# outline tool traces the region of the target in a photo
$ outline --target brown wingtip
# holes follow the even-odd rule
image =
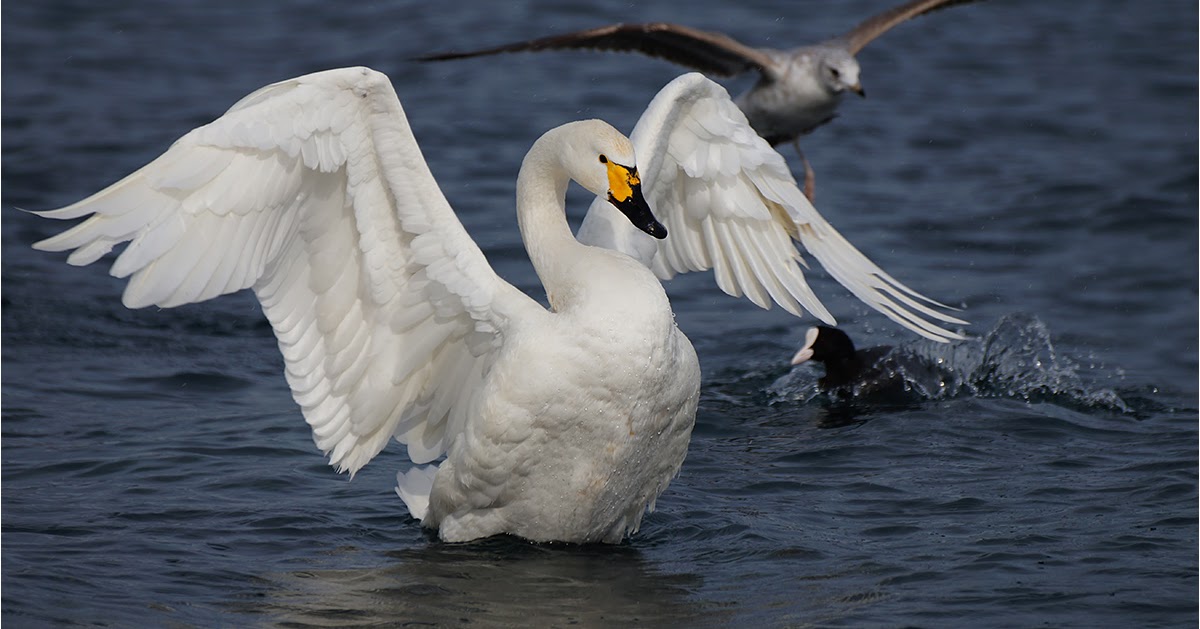
[[[480,53],[461,52],[454,51],[442,53],[435,53],[408,58],[409,61],[422,62],[427,62],[453,60],[476,56]]]

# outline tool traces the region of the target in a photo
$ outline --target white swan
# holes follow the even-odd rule
[[[576,236],[583,242],[623,251],[649,265],[662,280],[678,273],[714,269],[717,285],[730,296],[745,296],[764,309],[774,302],[799,317],[804,308],[832,327],[836,322],[806,284],[801,267],[803,261],[792,240],[799,241],[833,277],[866,304],[920,335],[940,342],[964,337],[938,324],[967,324],[929,306],[946,307],[913,291],[875,265],[827,223],[799,189],[782,156],[754,132],[725,89],[698,73],[681,75],[662,89],[649,105],[630,135],[640,160],[644,193],[670,234],[665,240],[656,240],[637,230],[601,196],[593,202]]]
[[[677,328],[661,283],[648,269],[624,255],[578,243],[571,233],[562,208],[569,178],[617,203],[642,230],[664,235],[640,196],[632,144],[599,120],[571,123],[548,132],[533,145],[522,165],[517,184],[517,213],[523,240],[552,305],[550,312],[497,276],[451,210],[425,163],[388,78],[363,67],[315,73],[272,85],[245,97],[220,118],[187,134],[149,165],[86,200],[43,215],[61,219],[91,218],[35,247],[52,251],[75,249],[67,261],[84,266],[129,240],[110,272],[131,279],[122,298],[127,307],[177,306],[252,287],[277,335],[290,385],[319,446],[340,471],[356,472],[396,437],[416,464],[444,461],[400,475],[399,492],[413,515],[450,542],[508,533],[539,541],[616,542],[635,530],[684,460],[695,416],[700,374],[693,347]]]

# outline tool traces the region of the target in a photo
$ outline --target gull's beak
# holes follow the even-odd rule
[[[865,91],[862,86],[860,82],[848,87],[848,89],[856,93],[861,97],[865,98]]]
[[[624,166],[611,161],[607,161],[609,185],[608,201],[625,215],[630,222],[640,230],[660,240],[666,238],[667,230],[655,217],[643,195],[639,178],[636,168]]]

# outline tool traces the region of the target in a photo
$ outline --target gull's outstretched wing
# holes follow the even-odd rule
[[[485,49],[463,52],[436,53],[417,57],[419,61],[440,61],[514,52],[575,49],[628,52],[637,52],[662,59],[717,76],[732,76],[754,69],[765,74],[771,73],[775,64],[769,56],[760,50],[744,45],[723,34],[705,31],[671,23],[626,24],[618,23],[581,31],[519,42]]]
[[[91,264],[122,242],[130,241],[110,270],[115,277],[131,277],[122,300],[129,307],[182,305],[247,288],[254,290],[276,334],[286,362],[286,377],[321,450],[340,471],[357,472],[395,436],[418,464],[434,460],[447,449],[464,424],[474,390],[503,339],[506,309],[537,306],[497,276],[453,213],[425,164],[388,77],[366,68],[349,68],[312,74],[270,85],[244,98],[220,118],[185,135],[153,162],[108,188],[76,204],[41,215],[61,219],[90,217],[71,229],[34,245],[46,251],[74,250],[67,261],[76,265]]]
[[[844,43],[851,55],[855,55],[869,43],[894,27],[910,19],[941,9],[960,4],[966,4],[979,0],[914,0],[898,6],[865,19],[848,32],[835,39]]]
[[[797,239],[834,278],[865,303],[918,334],[938,341],[962,338],[940,324],[966,324],[930,306],[943,306],[906,287],[870,261],[825,221],[798,188],[782,156],[755,133],[723,87],[694,72],[674,79],[655,96],[631,135],[639,159],[645,196],[670,235],[663,242],[644,237],[623,226],[620,215],[602,198],[595,199],[577,235],[582,242],[624,251],[647,264],[664,280],[677,273],[713,269],[718,286],[730,296],[745,296],[764,309],[773,302],[799,316],[804,308],[832,326],[834,319],[808,287],[801,270],[802,258],[792,241]]]

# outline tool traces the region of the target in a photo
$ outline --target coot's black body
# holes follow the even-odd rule
[[[815,326],[807,332],[805,346],[792,358],[792,364],[797,365],[810,360],[822,363],[826,371],[825,376],[819,379],[818,384],[823,391],[842,396],[894,396],[903,397],[907,389],[905,376],[928,369],[928,365],[907,365],[912,360],[907,354],[893,351],[893,346],[879,346],[857,350],[849,336],[839,329],[825,326]]]

